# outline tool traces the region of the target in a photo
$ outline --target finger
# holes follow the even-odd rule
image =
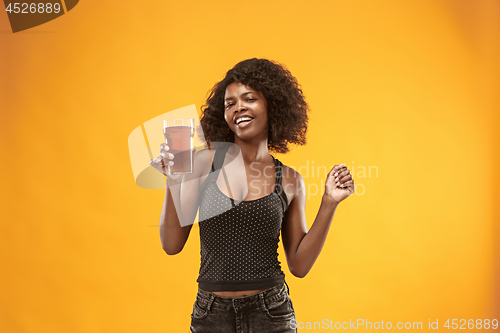
[[[160,157],[158,157],[149,161],[150,164],[155,167],[159,167],[163,165],[169,165],[171,166],[175,163],[172,161],[164,161],[164,159]]]
[[[342,167],[339,171],[339,175],[341,173],[350,172],[348,168],[344,166],[345,167]]]
[[[161,164],[161,160],[163,160],[159,157],[155,158],[154,158],[149,161],[150,164],[154,166],[162,165]]]
[[[349,170],[347,168],[339,172],[338,175],[336,177],[336,181],[340,181],[342,183],[343,181],[341,180],[347,180],[352,178],[352,176]]]
[[[169,153],[165,150],[161,150],[159,155],[163,158],[166,159],[173,159],[174,157],[175,156],[171,153]]]
[[[165,143],[161,143],[163,144],[160,144],[160,148],[161,150],[165,150],[167,151],[169,150],[169,146]]]
[[[354,182],[351,178],[351,180],[349,180],[339,185],[338,187],[343,188],[347,188],[354,187]]]
[[[327,177],[333,176],[336,171],[336,166],[332,167],[332,168],[328,174]]]
[[[341,178],[346,176],[349,175],[350,175],[350,173],[349,169],[345,168],[344,168],[338,172],[338,176],[337,177]]]
[[[162,160],[158,157],[159,158],[154,158],[149,161],[149,164],[154,168],[160,172],[162,172],[164,174],[166,173],[163,170],[162,164]]]
[[[348,169],[345,166],[345,164],[342,164],[334,166],[333,170],[334,172],[334,176],[339,176],[337,175],[345,169]]]
[[[347,168],[343,167],[345,168],[341,169],[334,174],[336,182],[341,180],[343,178],[347,176],[350,176],[350,172]]]
[[[352,180],[352,179],[351,175],[346,175],[348,176],[345,176],[341,178],[340,177],[338,181],[341,185],[342,184],[350,180]]]

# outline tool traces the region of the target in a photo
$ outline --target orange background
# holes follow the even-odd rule
[[[373,322],[421,321],[426,329],[429,319],[443,325],[446,319],[500,319],[498,259],[499,213],[493,206],[499,201],[498,157],[500,93],[500,4],[497,0],[345,1],[157,1],[139,2],[86,0],[62,17],[22,33],[11,34],[6,13],[0,13],[0,125],[1,219],[0,332],[187,332],[195,296],[199,257],[199,238],[196,226],[182,254],[168,257],[161,248],[157,227],[164,191],[142,189],[134,184],[126,143],[130,132],[145,121],[167,111],[191,104],[201,106],[208,90],[238,61],[252,57],[266,57],[285,64],[300,81],[311,108],[308,144],[278,158],[294,167],[343,163],[355,167],[354,176],[365,192],[354,195],[339,206],[324,250],[308,277],[297,279],[286,270],[285,258],[281,256],[299,322],[366,319]],[[321,195],[311,195],[306,212],[310,224],[314,218]],[[304,180],[311,189],[322,180],[312,174]],[[365,166],[367,173],[356,175]]]

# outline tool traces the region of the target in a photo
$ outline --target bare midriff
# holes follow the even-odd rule
[[[265,290],[269,289],[270,288],[267,288],[263,289],[252,290],[242,291],[206,291],[213,294],[217,296],[230,298],[243,297],[253,295]]]

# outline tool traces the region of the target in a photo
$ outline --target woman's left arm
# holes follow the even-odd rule
[[[340,202],[350,196],[354,191],[354,182],[349,170],[342,164],[334,166],[327,176],[325,185],[325,189],[320,207],[314,222],[308,231],[305,215],[306,194],[304,180],[298,173],[294,171],[294,176],[288,178],[284,184],[285,192],[291,192],[292,198],[285,215],[285,219],[282,229],[282,238],[288,265],[291,273],[298,277],[303,277],[309,272],[320,253],[324,244],[336,209]]]

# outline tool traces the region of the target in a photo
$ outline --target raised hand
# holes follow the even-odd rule
[[[325,187],[325,194],[331,198],[337,203],[339,203],[354,193],[355,189],[354,181],[350,172],[348,168],[343,164],[335,165],[329,173],[326,180]]]

